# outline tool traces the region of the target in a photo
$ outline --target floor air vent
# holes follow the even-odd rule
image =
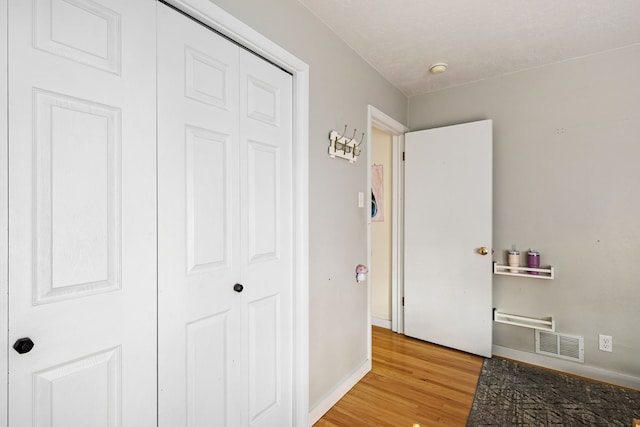
[[[536,353],[542,354],[567,360],[584,363],[584,337],[569,335],[546,331],[535,329],[535,348]]]

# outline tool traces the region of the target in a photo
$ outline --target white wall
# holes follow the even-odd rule
[[[551,281],[496,276],[494,282],[494,306],[509,312],[533,316],[554,315],[558,332],[585,336],[585,366],[639,378],[640,283],[637,270],[640,248],[640,44],[621,49],[410,98],[409,127],[414,130],[490,118],[494,124],[494,260],[504,261],[504,251],[514,243],[525,249],[533,246],[541,251],[543,264],[556,266],[557,280]],[[534,330],[497,324],[494,328],[494,344],[526,352],[534,352]],[[599,333],[613,335],[613,353],[599,351],[597,340]]]
[[[365,283],[355,284],[355,265],[366,262],[366,208],[358,208],[357,197],[359,191],[366,192],[367,163],[365,151],[358,163],[351,165],[346,160],[329,158],[327,153],[329,133],[332,129],[342,131],[346,123],[351,133],[355,127],[360,134],[367,127],[367,104],[373,105],[400,122],[406,122],[407,102],[405,96],[387,82],[296,0],[274,0],[259,2],[248,0],[211,0],[216,4],[310,65],[310,145],[309,149],[310,243],[310,308],[310,408],[317,405],[364,364],[367,359],[367,291]]]
[[[384,221],[371,221],[372,262],[370,278],[371,282],[371,312],[372,318],[391,321],[391,315],[392,245],[392,172],[392,160],[393,140],[392,136],[374,127],[372,133],[372,164],[383,166]]]

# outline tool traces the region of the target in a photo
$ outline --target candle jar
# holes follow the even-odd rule
[[[540,268],[540,253],[534,249],[530,249],[527,254],[528,266],[530,268]],[[541,274],[537,271],[531,271],[530,274],[534,275],[538,275]]]
[[[512,249],[508,251],[508,265],[511,267],[519,267],[520,265],[520,251],[516,249]],[[519,271],[516,269],[510,269],[509,271],[513,273],[517,273]]]

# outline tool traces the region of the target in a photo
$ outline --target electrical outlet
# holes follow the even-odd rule
[[[603,351],[612,352],[612,336],[604,335],[600,334],[599,337],[599,350]]]

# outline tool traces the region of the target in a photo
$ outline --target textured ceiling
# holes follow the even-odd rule
[[[511,73],[634,44],[640,43],[640,0],[360,0],[299,0],[390,82],[409,96]],[[435,62],[446,62],[449,66],[448,72],[440,75],[430,75],[427,68]]]

